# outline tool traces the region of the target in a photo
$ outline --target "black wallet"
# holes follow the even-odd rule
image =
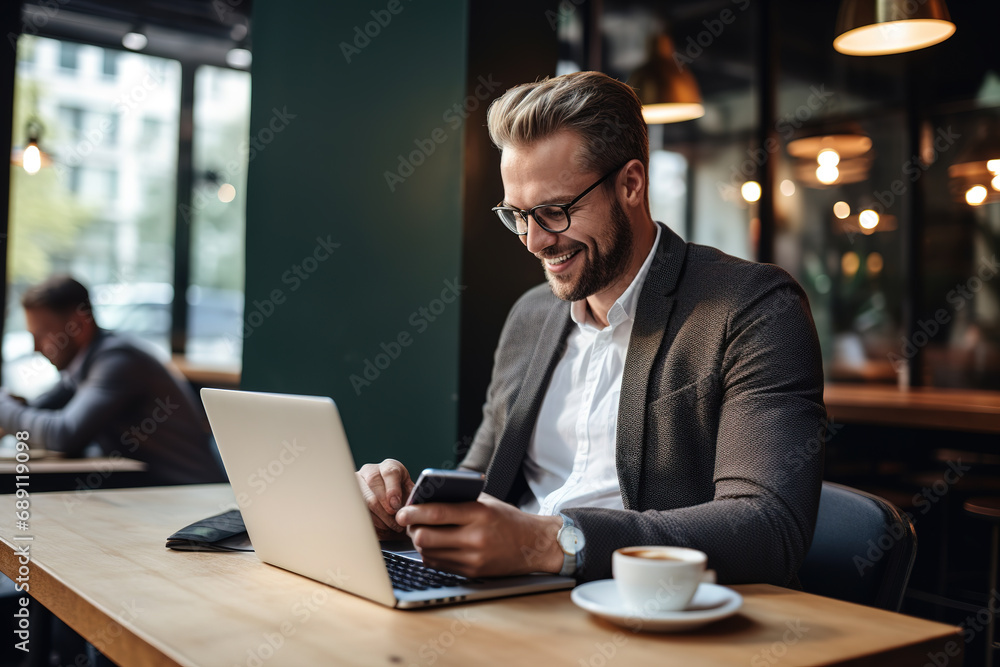
[[[167,537],[166,546],[172,549],[186,551],[254,551],[245,527],[240,511],[236,509],[195,522]]]

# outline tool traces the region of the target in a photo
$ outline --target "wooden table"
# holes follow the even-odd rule
[[[206,386],[224,388],[239,389],[241,370],[238,364],[208,364],[193,362],[183,355],[175,355],[171,357],[171,362],[183,376],[194,385],[201,387]]]
[[[0,570],[15,577],[19,565],[11,547],[30,543],[30,593],[120,665],[288,666],[305,665],[460,665],[485,664],[566,666],[637,665],[773,665],[838,664],[867,665],[926,664],[929,654],[960,653],[947,659],[948,666],[961,665],[963,645],[959,628],[766,585],[735,586],[746,600],[739,614],[696,631],[676,635],[634,634],[598,619],[573,605],[567,591],[409,612],[388,609],[289,572],[263,564],[251,553],[174,552],[163,547],[166,536],[192,521],[235,506],[228,485],[98,491],[74,505],[70,493],[32,495],[29,532],[14,531],[14,498],[0,496]],[[27,535],[34,536],[30,542],[16,540]]]
[[[29,492],[91,490],[140,486],[146,483],[147,463],[119,456],[109,457],[81,458],[62,458],[53,456],[39,459],[30,459],[26,464],[29,471]],[[14,493],[18,462],[4,457],[0,462],[0,493]]]
[[[901,391],[896,386],[831,383],[825,386],[824,399],[830,417],[837,423],[858,423],[992,433],[1000,433],[1000,392],[919,387]]]

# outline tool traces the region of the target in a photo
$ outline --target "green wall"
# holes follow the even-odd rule
[[[412,472],[453,461],[457,427],[458,331],[460,301],[453,293],[460,277],[462,145],[461,106],[465,100],[467,7],[464,0],[350,2],[256,0],[253,9],[253,79],[247,217],[246,297],[242,389],[331,396],[338,403],[357,463],[398,457]],[[420,166],[400,168],[400,155]]]

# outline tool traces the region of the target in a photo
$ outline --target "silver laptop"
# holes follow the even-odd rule
[[[473,580],[424,567],[410,544],[379,542],[355,474],[356,469],[337,407],[331,398],[206,389],[201,394],[220,453],[254,549],[261,560],[387,606],[407,609],[570,588],[576,583],[572,578],[543,574]]]

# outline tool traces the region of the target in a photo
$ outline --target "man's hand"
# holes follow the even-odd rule
[[[555,538],[562,523],[561,517],[529,514],[484,493],[475,502],[457,503],[430,503],[406,507],[396,515],[396,522],[406,527],[416,549],[421,553],[424,563],[430,567],[473,577],[484,576],[500,576],[541,572],[559,573],[563,562],[563,554]]]
[[[356,473],[362,492],[372,517],[373,524],[380,540],[400,539],[404,528],[397,523],[395,518],[397,511],[402,507],[414,484],[407,470],[398,460],[387,459],[378,464],[366,464]]]

